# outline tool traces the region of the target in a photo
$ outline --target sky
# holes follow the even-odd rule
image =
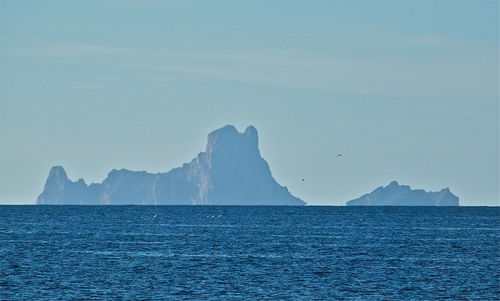
[[[112,168],[164,172],[188,162],[204,149],[208,132],[232,123],[241,131],[253,124],[259,132],[261,154],[269,163],[273,176],[294,194],[312,205],[341,205],[393,180],[420,189],[435,191],[447,187],[460,198],[461,205],[499,206],[499,2],[495,0],[467,1],[414,0],[410,1],[173,1],[53,1],[0,1],[0,204],[33,204],[42,190],[50,167],[62,164],[72,180],[83,178],[87,182],[101,182]]]

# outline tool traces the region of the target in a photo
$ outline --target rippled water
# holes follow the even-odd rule
[[[194,206],[0,206],[0,299],[130,299],[308,299],[467,299],[500,300],[500,208],[364,207],[230,207]]]

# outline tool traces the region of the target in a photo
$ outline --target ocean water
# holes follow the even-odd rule
[[[355,299],[364,300],[428,300],[433,299],[468,300],[500,300],[500,208],[467,207],[312,207],[122,206],[0,206],[0,300],[49,300],[68,299],[167,300],[236,300],[240,299],[319,300]]]

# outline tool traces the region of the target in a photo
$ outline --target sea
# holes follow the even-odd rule
[[[348,207],[204,206],[0,206],[0,300],[500,300],[500,207]]]

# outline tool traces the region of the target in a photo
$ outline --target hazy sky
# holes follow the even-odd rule
[[[211,130],[233,123],[240,131],[252,123],[259,131],[261,152],[278,182],[309,203],[340,205],[393,180],[419,188],[435,191],[448,186],[459,197],[462,205],[499,205],[499,5],[497,0],[465,1],[154,1],[0,1],[0,204],[32,204],[42,189],[51,165],[63,165],[71,179],[84,178],[87,182],[101,182],[113,167],[155,172],[167,171],[189,161],[205,148],[206,136]]]

